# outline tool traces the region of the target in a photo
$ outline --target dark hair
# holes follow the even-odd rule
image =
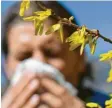
[[[23,21],[21,17],[19,15],[20,2],[18,2],[13,5],[13,6],[9,8],[4,18],[3,17],[2,28],[2,43],[1,41],[2,45],[2,50],[6,57],[8,53],[8,38],[7,40],[8,36],[7,38],[8,29],[12,23],[14,23],[15,20],[18,19],[21,21]],[[43,3],[47,8],[51,8],[56,14],[63,18],[69,18],[71,16],[70,12],[66,11],[68,10],[64,8],[59,2],[55,1],[41,1],[41,3]],[[38,5],[38,1],[32,1],[30,7],[30,8],[27,12],[26,10],[25,16],[27,16],[32,15],[34,11],[41,10],[42,10]],[[76,21],[73,22],[76,23]],[[73,33],[73,30],[72,31]]]

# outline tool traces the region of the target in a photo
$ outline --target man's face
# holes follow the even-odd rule
[[[78,49],[75,51],[69,51],[69,45],[66,43],[61,43],[59,39],[56,37],[59,37],[59,33],[53,33],[50,35],[45,35],[45,32],[44,32],[42,36],[36,36],[34,35],[35,31],[34,25],[31,23],[23,23],[19,24],[16,24],[11,27],[10,28],[8,34],[8,45],[9,51],[7,59],[6,71],[7,71],[9,77],[12,76],[15,69],[18,64],[22,61],[29,58],[32,58],[41,60],[41,61],[52,65],[61,71],[65,76],[67,80],[70,80],[70,76],[71,76],[77,79],[78,72],[82,71],[84,68],[84,57],[79,55],[79,49]],[[64,32],[64,36],[66,37],[69,35],[70,35],[68,31],[66,29]],[[46,26],[45,25],[44,30],[45,31],[48,29],[48,26]]]

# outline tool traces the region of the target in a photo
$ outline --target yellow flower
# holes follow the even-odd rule
[[[49,9],[45,10],[47,11],[43,11],[33,12],[36,14],[34,16],[30,16],[25,18],[22,18],[26,21],[30,21],[34,20],[43,21],[47,19],[51,14],[51,10]]]
[[[64,39],[64,38],[63,34],[64,36],[63,31],[63,25],[59,23],[52,25],[46,32],[45,34],[48,35],[54,32],[59,31],[60,35],[60,39],[62,43]]]
[[[23,18],[23,20],[28,21],[34,21],[35,31],[35,35],[39,35],[38,34],[42,35],[44,26],[44,22],[51,14],[51,9],[47,9],[46,11],[42,11],[34,12],[36,14],[33,16],[31,16]]]
[[[32,16],[24,18],[23,19],[23,20],[28,21],[34,21],[35,32],[35,36],[36,35],[40,34],[41,35],[43,31],[43,21],[39,20],[37,16]]]
[[[35,15],[40,16],[50,16],[52,14],[51,9],[47,9],[46,11],[40,11],[34,12]]]
[[[100,57],[100,61],[103,61],[110,60],[111,66],[110,72],[109,73],[109,77],[107,78],[107,82],[112,82],[112,50],[111,50],[106,53],[100,55],[101,59]]]
[[[23,0],[20,6],[20,10],[19,14],[20,16],[24,16],[25,10],[27,10],[30,6],[30,0]]]
[[[93,39],[92,36],[93,35],[88,34],[88,38],[90,50],[91,50],[91,54],[94,54],[96,47],[96,43],[98,38],[94,37]]]
[[[110,99],[105,101],[105,108],[112,108],[112,94],[110,94]]]
[[[85,46],[87,42],[87,38],[85,37],[86,27],[85,26],[81,26],[83,27],[79,30],[75,32],[69,37],[66,39],[66,42],[70,42],[70,48],[68,49],[73,50],[74,50],[78,47],[81,46],[80,53],[81,54],[82,54]]]
[[[110,100],[106,100],[105,103],[105,108],[112,108],[112,97]]]
[[[107,60],[112,59],[112,50],[111,50],[106,53],[100,55],[101,58],[100,61],[104,61]]]
[[[90,102],[86,104],[86,107],[93,108],[100,108],[102,107],[98,104],[93,102]]]
[[[91,50],[91,54],[94,54],[96,47],[96,42],[98,38],[99,37],[95,37],[90,34],[87,32],[86,31],[86,27],[85,26],[81,26],[83,27],[79,30],[74,32],[71,36],[66,39],[66,42],[70,42],[70,50],[74,50],[78,47],[81,46],[80,51],[80,56],[82,54],[84,49],[87,44],[89,44]]]
[[[56,24],[52,25],[46,32],[46,35],[48,35],[60,29],[61,25],[62,24]]]
[[[51,9],[48,9],[44,11],[40,11],[34,12],[35,16],[37,20],[43,21],[48,18],[51,14]]]
[[[60,35],[60,39],[63,44],[64,38],[64,34],[63,29],[63,25],[61,25],[59,31]]]
[[[112,68],[109,73],[109,77],[107,78],[107,82],[112,82]]]

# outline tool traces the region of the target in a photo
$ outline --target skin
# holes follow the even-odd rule
[[[73,52],[68,50],[70,46],[66,43],[61,43],[59,39],[55,38],[60,35],[57,32],[52,34],[48,36],[42,35],[44,36],[34,36],[35,31],[34,27],[32,23],[22,23],[20,24],[16,24],[11,27],[10,28],[8,34],[8,42],[9,52],[6,61],[6,69],[7,75],[10,79],[15,69],[18,64],[19,63],[25,59],[30,58],[35,58],[52,65],[61,71],[64,75],[67,81],[71,82],[74,86],[77,86],[79,80],[78,78],[79,72],[84,72],[85,66],[84,55],[80,56],[79,51],[79,49]],[[43,76],[40,78],[36,75],[31,75],[30,72],[26,74],[25,74],[18,83],[13,87],[9,87],[9,88],[2,100],[2,104],[3,108],[35,108],[36,105],[40,108],[84,108],[83,102],[81,101],[76,97],[71,96],[64,87],[61,86],[51,79],[47,77]],[[46,92],[40,95],[34,93],[39,89],[40,86],[44,88]],[[49,22],[46,22],[44,30],[46,31],[49,26],[50,26]],[[66,29],[64,32],[64,36],[66,37],[70,35],[68,31]],[[50,53],[47,53],[49,49],[50,49]],[[33,85],[32,82],[36,82]],[[27,83],[22,83],[22,82],[26,82]],[[34,86],[32,88],[31,84],[32,85]],[[38,103],[42,103],[41,105]],[[7,100],[9,100],[11,101],[7,101]]]

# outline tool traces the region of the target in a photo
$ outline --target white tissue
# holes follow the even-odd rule
[[[59,70],[58,70],[52,66],[48,64],[44,63],[40,61],[38,61],[34,59],[30,59],[32,58],[25,60],[19,64],[14,75],[13,76],[11,82],[12,85],[16,84],[18,80],[19,80],[22,75],[24,71],[25,70],[29,70],[27,71],[31,72],[29,71],[34,72],[41,74],[46,74],[53,78],[55,80],[61,85],[65,87],[73,96],[77,94],[77,89],[72,86],[69,82],[65,81],[65,78],[64,77]]]

